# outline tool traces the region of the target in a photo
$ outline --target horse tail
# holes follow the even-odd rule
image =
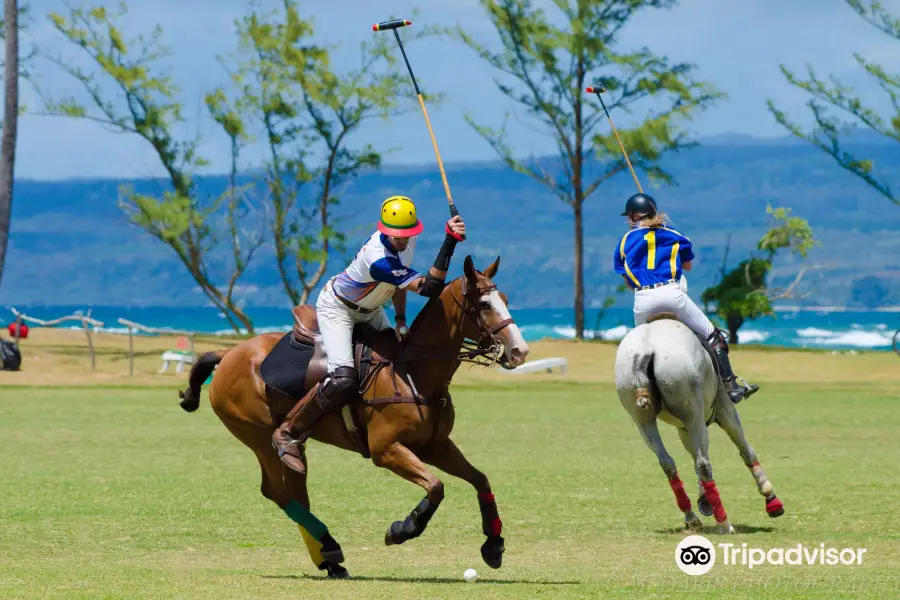
[[[651,390],[656,388],[656,385],[653,366],[654,360],[654,353],[651,351],[644,354],[639,354],[635,355],[632,371],[636,387],[635,394],[635,403],[638,408],[644,410],[652,407]]]
[[[229,349],[206,352],[198,358],[194,363],[191,368],[189,376],[189,385],[187,389],[183,391],[179,391],[179,396],[182,400],[180,403],[181,408],[187,412],[193,412],[197,410],[199,406],[201,389],[203,384],[216,367],[221,361]]]

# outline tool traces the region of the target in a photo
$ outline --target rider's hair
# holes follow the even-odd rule
[[[645,217],[640,219],[637,223],[638,226],[643,227],[654,228],[663,227],[669,224],[670,220],[667,214],[659,211],[657,214],[651,217]]]

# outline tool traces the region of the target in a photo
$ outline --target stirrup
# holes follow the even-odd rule
[[[750,384],[740,376],[735,376],[735,380],[739,382],[742,387],[746,390],[745,397],[748,397],[760,389],[758,385]]]

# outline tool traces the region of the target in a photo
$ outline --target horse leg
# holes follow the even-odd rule
[[[282,509],[287,516],[297,524],[311,558],[318,568],[327,572],[329,577],[343,578],[348,576],[347,571],[339,564],[345,560],[341,547],[331,535],[326,525],[311,512],[307,486],[307,472],[299,473],[284,465],[273,448],[272,457],[278,460],[277,466],[282,477],[290,499]],[[305,455],[303,459],[304,468],[308,466]],[[272,467],[276,467],[274,461]]]
[[[685,423],[690,447],[690,452],[695,462],[695,469],[706,498],[710,505],[720,533],[736,533],[729,521],[713,477],[712,469],[708,454],[709,441],[707,428],[702,418],[693,417]]]
[[[751,472],[756,482],[758,492],[764,497],[766,510],[770,517],[778,517],[784,514],[784,508],[780,499],[775,495],[774,488],[758,461],[756,454],[746,439],[738,412],[733,404],[724,403],[721,410],[717,411],[716,422],[728,435],[737,448],[745,464]]]
[[[702,484],[702,481],[698,474],[697,480],[699,491],[697,502],[699,513],[707,517],[713,516],[712,508],[708,499],[707,499],[705,490]],[[677,429],[681,443],[689,455],[693,458],[694,452],[688,431],[682,426]]]
[[[637,423],[638,428],[646,444],[656,454],[660,466],[667,477],[676,499],[677,506],[684,514],[686,530],[700,531],[702,527],[701,521],[693,511],[690,500],[684,489],[684,485],[679,475],[674,460],[667,451],[661,438],[656,419],[652,418],[647,421]]]
[[[432,442],[417,452],[418,456],[427,463],[440,469],[452,476],[462,479],[472,485],[476,489],[482,521],[482,530],[487,539],[481,547],[481,552],[484,562],[492,568],[497,569],[502,565],[502,556],[505,549],[502,533],[502,524],[488,478],[470,463],[452,440],[447,439],[440,441]]]
[[[401,544],[422,534],[444,498],[443,483],[433,474],[426,467],[410,450],[398,442],[394,442],[382,450],[372,452],[372,461],[378,466],[389,470],[426,490],[426,496],[403,521],[396,521],[389,527],[385,537],[385,545]]]
[[[327,527],[309,512],[309,501],[306,486],[306,476],[293,475],[293,471],[285,468],[270,442],[271,429],[257,426],[248,428],[246,423],[234,424],[229,418],[222,418],[223,422],[232,434],[254,451],[261,468],[262,479],[260,490],[263,496],[276,504],[293,521],[297,524],[313,564],[319,569],[326,571],[330,578],[343,578],[348,576],[347,570],[339,564],[344,560],[341,548],[328,532]]]

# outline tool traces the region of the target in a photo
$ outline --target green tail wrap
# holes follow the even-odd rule
[[[290,519],[302,527],[312,536],[319,541],[328,531],[327,526],[323,523],[297,501],[292,499],[284,509],[284,511]]]

